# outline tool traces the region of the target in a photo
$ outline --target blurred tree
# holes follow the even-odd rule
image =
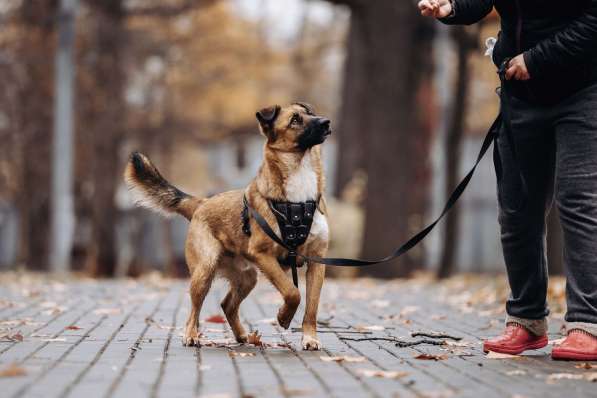
[[[333,3],[348,5],[352,11],[341,113],[338,188],[350,180],[358,169],[363,168],[367,175],[367,184],[365,210],[365,228],[362,255],[368,259],[387,254],[422,226],[428,201],[429,175],[428,155],[430,147],[431,126],[430,122],[432,62],[431,55],[432,23],[420,17],[414,3],[394,0],[380,0],[373,2],[362,0],[329,0]],[[399,261],[368,269],[368,274],[380,277],[406,276],[422,264],[421,248],[415,248]]]
[[[118,214],[114,198],[117,186],[120,179],[123,163],[120,158],[120,151],[126,127],[127,106],[124,100],[127,83],[125,49],[128,44],[127,18],[132,17],[159,18],[172,18],[193,10],[196,6],[212,4],[213,0],[194,0],[159,2],[128,2],[124,0],[108,0],[96,1],[88,0],[87,4],[90,10],[88,21],[90,53],[86,54],[88,72],[92,79],[93,104],[87,108],[85,120],[86,134],[92,147],[85,161],[89,163],[89,172],[88,177],[92,192],[90,203],[91,224],[92,228],[91,245],[88,252],[87,267],[91,274],[97,276],[111,276],[115,275],[117,259],[115,236],[115,225],[118,219]]]
[[[3,26],[2,54],[6,59],[6,73],[2,77],[3,97],[2,109],[8,122],[10,134],[6,142],[9,153],[4,152],[5,166],[9,168],[11,195],[14,199],[19,213],[19,238],[18,263],[34,270],[46,270],[48,265],[47,258],[48,254],[50,171],[49,166],[51,139],[48,129],[52,124],[52,65],[46,61],[53,58],[53,51],[55,0],[41,0],[34,2],[16,2],[11,5],[7,4],[3,10],[10,9],[4,17]]]
[[[457,54],[457,60],[454,95],[454,99],[450,107],[450,118],[446,134],[445,153],[445,160],[446,180],[445,189],[446,199],[450,195],[458,182],[458,175],[460,167],[462,140],[466,127],[465,122],[468,111],[468,101],[471,76],[470,56],[473,51],[477,49],[482,26],[478,24],[474,27],[454,26],[451,31],[452,38],[456,44]],[[459,236],[460,216],[460,205],[458,204],[447,214],[444,225],[445,230],[439,268],[436,275],[440,278],[445,278],[451,276],[455,269],[457,242]]]

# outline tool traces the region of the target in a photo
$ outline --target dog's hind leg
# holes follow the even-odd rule
[[[213,281],[218,263],[221,257],[222,249],[220,242],[214,237],[207,226],[199,222],[191,224],[187,238],[186,251],[186,256],[191,275],[190,286],[190,295],[192,306],[186,325],[183,341],[183,345],[190,346],[199,345],[199,319],[202,305]]]
[[[247,335],[245,330],[240,321],[239,314],[239,308],[241,303],[253,289],[257,282],[257,270],[251,265],[246,264],[244,260],[239,257],[230,262],[230,266],[224,268],[224,275],[230,283],[230,289],[221,303],[221,306],[231,327],[236,339],[240,343],[245,343],[247,340]]]

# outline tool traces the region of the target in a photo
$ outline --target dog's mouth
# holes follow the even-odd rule
[[[306,150],[312,147],[323,143],[332,132],[330,125],[330,120],[323,118],[316,118],[311,121],[302,134],[298,137],[298,147],[302,150]]]

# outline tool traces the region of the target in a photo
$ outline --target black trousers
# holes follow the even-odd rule
[[[567,281],[566,292],[568,307],[565,321],[597,324],[597,84],[593,84],[552,107],[533,105],[512,97],[510,103],[512,135],[520,168],[526,180],[529,192],[527,197],[523,194],[522,185],[508,140],[502,130],[494,149],[494,159],[498,181],[499,218],[503,250],[511,291],[506,307],[507,312],[510,316],[532,320],[545,318],[549,313],[546,301],[548,277],[545,242],[546,232],[546,217],[554,200],[559,210],[563,229],[564,253]]]

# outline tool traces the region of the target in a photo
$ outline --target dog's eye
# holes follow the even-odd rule
[[[290,125],[300,125],[302,122],[302,118],[299,114],[295,113],[292,117],[290,121]]]

